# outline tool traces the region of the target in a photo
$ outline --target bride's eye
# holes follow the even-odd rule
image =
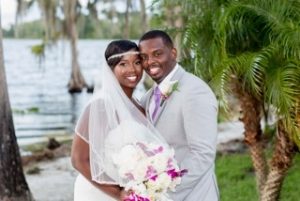
[[[124,62],[122,62],[118,64],[122,67],[126,67],[128,65]]]
[[[138,59],[135,63],[135,65],[141,65],[141,61],[139,60]]]

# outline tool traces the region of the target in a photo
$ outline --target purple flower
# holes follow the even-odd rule
[[[151,165],[147,167],[147,170],[145,178],[152,178],[152,177],[157,175],[157,171],[155,170],[153,166],[151,166]]]
[[[189,172],[185,169],[180,171],[176,171],[175,169],[170,169],[172,170],[168,170],[167,173],[170,177],[171,175],[172,180],[173,179],[177,177],[182,177],[185,173]]]
[[[154,154],[157,154],[163,152],[163,147],[161,146],[159,147],[158,148],[153,150]]]
[[[148,157],[156,155],[152,152],[151,152],[145,144],[139,142],[138,141],[137,146],[139,146]]]
[[[173,159],[171,158],[169,158],[167,162],[167,168],[169,169],[173,168]]]

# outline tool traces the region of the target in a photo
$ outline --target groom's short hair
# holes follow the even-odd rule
[[[165,32],[161,30],[152,30],[147,32],[140,38],[139,43],[145,40],[157,38],[161,38],[163,40],[164,44],[171,48],[175,47],[173,46],[173,42],[169,35]]]

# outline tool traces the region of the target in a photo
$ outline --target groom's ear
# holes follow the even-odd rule
[[[171,50],[171,54],[173,59],[176,60],[177,58],[177,50],[174,46]]]

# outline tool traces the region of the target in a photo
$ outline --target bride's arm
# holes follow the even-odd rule
[[[112,185],[100,184],[96,182],[92,181],[91,173],[90,169],[89,148],[89,144],[82,139],[81,137],[76,134],[75,133],[72,146],[71,159],[73,167],[77,170],[95,186],[110,196],[118,200],[123,200],[125,196],[125,193],[120,186],[116,185]]]

